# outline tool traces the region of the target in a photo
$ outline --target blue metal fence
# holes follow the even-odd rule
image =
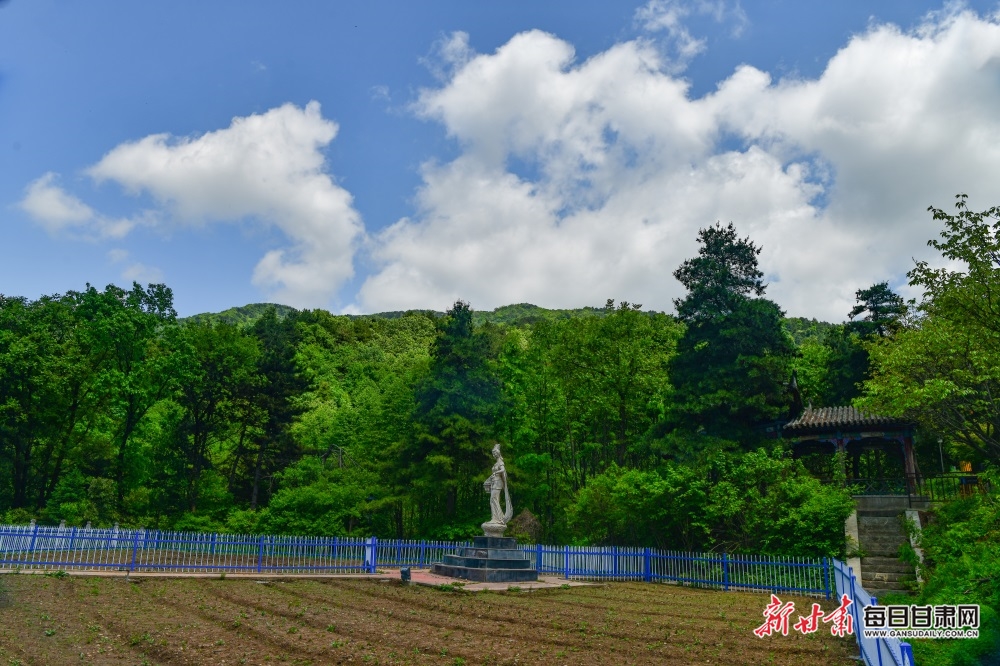
[[[838,560],[833,560],[836,589],[838,599],[846,594],[853,602],[851,609],[853,616],[854,632],[861,656],[867,666],[915,666],[911,645],[896,638],[867,638],[863,636],[862,627],[863,607],[870,605],[877,605],[877,598],[869,594],[858,582],[852,568]]]
[[[535,556],[536,567],[539,572],[580,579],[658,582],[669,582],[728,590],[791,592],[832,598],[831,560],[827,558],[791,558],[772,556],[735,555],[724,553],[698,553],[640,548],[548,546],[535,545],[521,547]]]
[[[373,538],[293,537],[121,529],[29,526],[0,526],[0,567],[28,569],[108,570],[136,572],[273,573],[374,573],[378,567],[427,567],[470,542],[385,540]],[[539,544],[519,546],[534,562],[538,572],[579,579],[664,582],[737,590],[787,591],[832,597],[831,560],[667,551],[645,548],[547,546]]]

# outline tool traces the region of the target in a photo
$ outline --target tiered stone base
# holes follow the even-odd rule
[[[516,539],[510,538],[481,536],[475,537],[473,546],[462,548],[460,554],[445,555],[443,563],[434,564],[430,572],[439,575],[479,582],[525,582],[538,580],[538,572],[533,569],[526,553],[516,548]]]

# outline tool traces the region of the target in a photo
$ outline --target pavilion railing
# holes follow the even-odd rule
[[[911,501],[918,500],[933,502],[943,502],[967,498],[979,493],[985,493],[991,489],[988,481],[971,472],[957,472],[937,475],[912,475],[885,477],[851,478],[846,480],[846,486],[850,488],[853,495],[887,495],[908,496]],[[824,482],[833,483],[829,478]]]

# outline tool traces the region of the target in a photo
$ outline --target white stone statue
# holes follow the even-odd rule
[[[484,490],[490,494],[491,520],[481,525],[486,536],[497,537],[502,537],[508,523],[513,515],[513,507],[510,496],[504,462],[500,450],[500,445],[496,444],[491,451],[496,460],[493,466],[491,475],[484,483]],[[501,509],[500,495],[503,491],[506,510]]]

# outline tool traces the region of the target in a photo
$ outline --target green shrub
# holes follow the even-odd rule
[[[603,474],[593,477],[579,493],[569,512],[570,525],[584,543],[658,547],[679,550],[725,550],[729,552],[815,557],[844,555],[844,522],[855,506],[848,492],[840,487],[824,485],[809,475],[799,462],[785,456],[782,448],[769,451],[764,449],[744,454],[722,453],[703,465],[692,466],[670,463],[655,471],[626,470],[613,465]]]
[[[985,475],[992,483],[993,492],[945,504],[935,512],[929,525],[922,530],[919,544],[924,552],[924,562],[920,570],[925,582],[916,601],[909,599],[903,603],[941,604],[978,603],[981,608],[980,638],[973,640],[966,639],[946,640],[914,640],[913,645],[916,662],[922,666],[983,666],[1000,664],[1000,514],[1000,481],[995,474]]]

